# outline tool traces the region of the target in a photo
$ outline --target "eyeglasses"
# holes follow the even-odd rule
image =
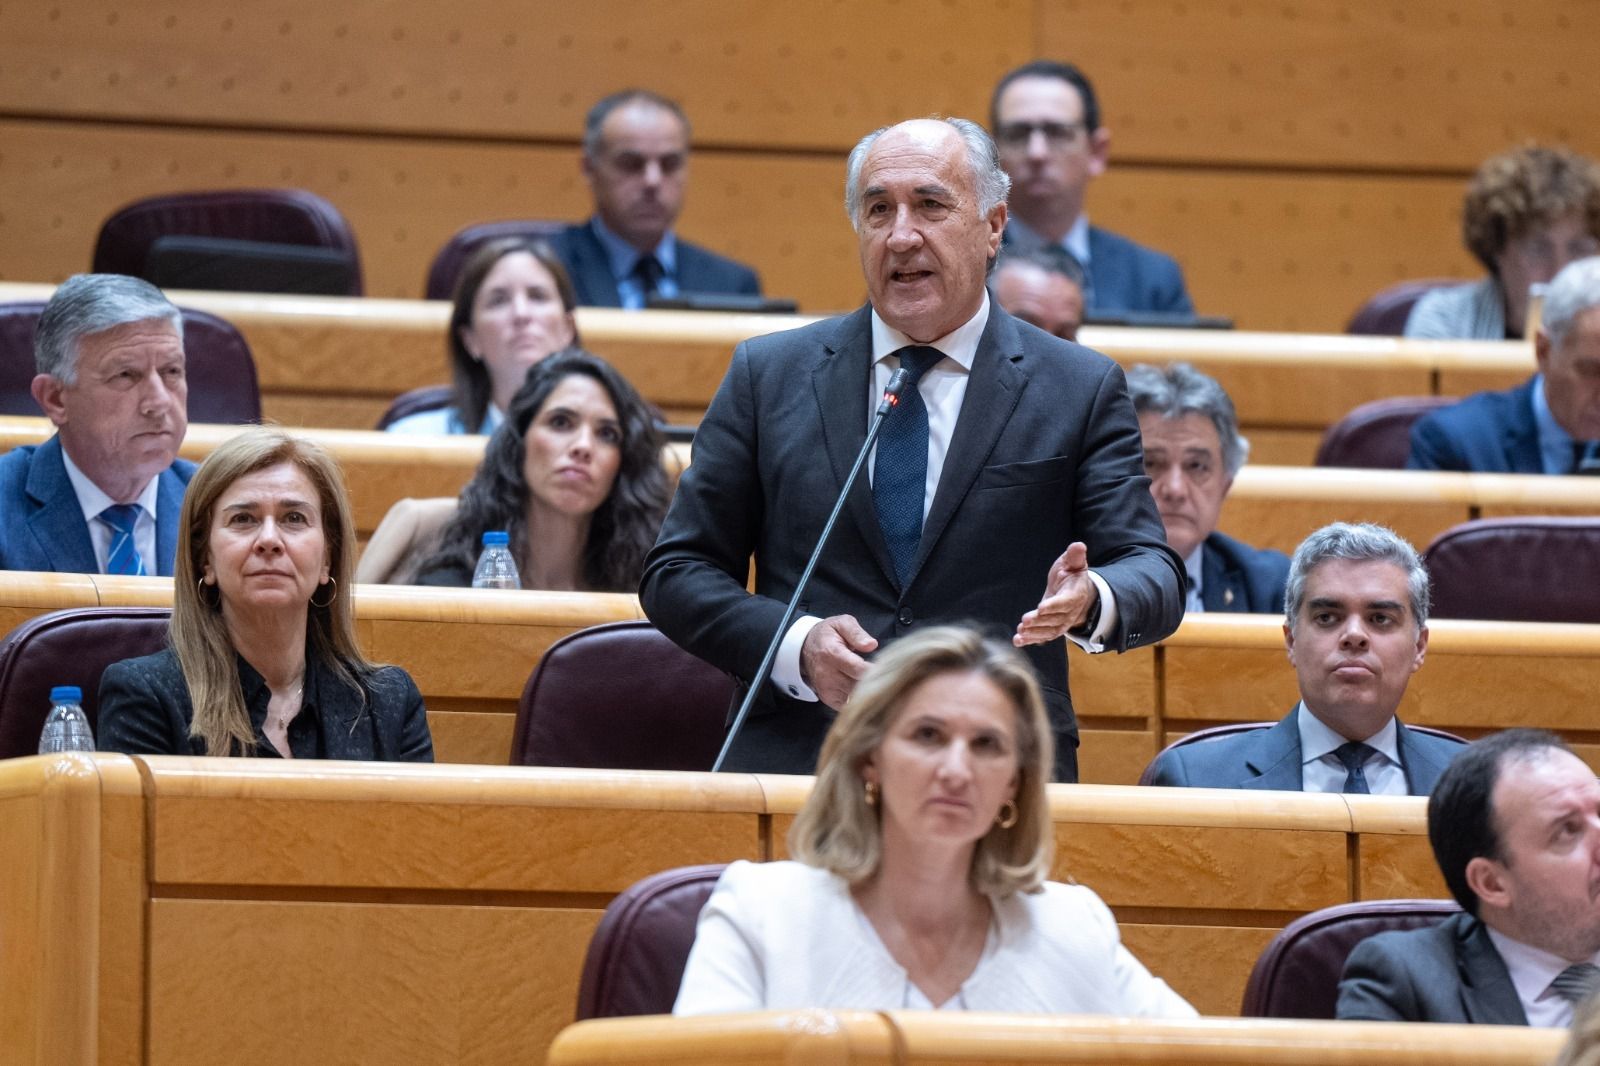
[[[1014,122],[1002,123],[998,129],[998,141],[1003,147],[1019,149],[1028,147],[1035,133],[1042,134],[1048,147],[1053,150],[1068,148],[1085,139],[1088,132],[1086,125],[1080,121],[1067,123],[1055,122]]]

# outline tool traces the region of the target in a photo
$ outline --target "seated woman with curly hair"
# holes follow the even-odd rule
[[[485,531],[506,531],[524,589],[634,592],[646,553],[653,544],[669,500],[668,482],[661,465],[662,438],[642,397],[614,368],[587,352],[567,350],[537,363],[511,402],[506,421],[491,437],[477,472],[461,493],[459,504],[436,549],[421,561],[412,584],[469,587]]]

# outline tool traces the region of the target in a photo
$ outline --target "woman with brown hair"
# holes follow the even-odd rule
[[[369,663],[356,644],[350,593],[355,541],[349,499],[337,464],[323,449],[276,428],[254,427],[224,442],[201,465],[188,486],[181,516],[168,649],[115,664],[102,675],[99,721],[101,750],[127,753],[267,756],[431,762],[432,744],[421,696],[405,670]]]

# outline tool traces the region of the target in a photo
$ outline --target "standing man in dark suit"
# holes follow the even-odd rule
[[[1515,728],[1471,744],[1445,771],[1428,803],[1428,835],[1444,880],[1464,911],[1433,927],[1379,934],[1358,944],[1346,962],[1335,1013],[1340,1019],[1565,1027],[1572,1024],[1575,1003],[1595,988],[1600,975],[1600,786],[1593,771],[1554,734]]]
[[[1184,559],[1188,582],[1186,612],[1281,613],[1290,559],[1280,551],[1255,548],[1215,531],[1222,505],[1248,455],[1248,441],[1240,435],[1233,402],[1215,380],[1182,362],[1163,369],[1143,363],[1128,372],[1128,387],[1140,423],[1146,470],[1170,546]]]
[[[1509,390],[1479,393],[1420,419],[1412,428],[1408,468],[1501,473],[1600,474],[1600,256],[1569,263],[1549,284],[1544,301],[1542,323],[1534,339],[1538,372],[1526,382]]]
[[[877,647],[926,623],[967,619],[1012,631],[1040,674],[1057,738],[1057,778],[1075,781],[1077,735],[1068,689],[1064,635],[1093,651],[1150,644],[1174,630],[1181,616],[1180,562],[1166,544],[1142,473],[1137,428],[1120,369],[1104,357],[1020,323],[990,303],[984,282],[1005,224],[1007,180],[989,136],[971,121],[914,120],[868,134],[850,154],[845,203],[857,236],[871,304],[850,315],[743,342],[697,434],[694,456],[646,566],[640,594],[650,619],[682,646],[749,684],[865,436],[869,418],[895,368],[911,370],[913,384],[893,409],[818,565],[774,669],[729,759],[738,769],[811,773],[823,735]],[[745,592],[751,555],[756,565],[755,596]]]
[[[1157,758],[1152,785],[1408,795],[1428,795],[1450,760],[1464,748],[1459,742],[1407,729],[1395,716],[1411,675],[1422,665],[1428,640],[1429,583],[1427,573],[1411,545],[1383,526],[1334,523],[1315,532],[1298,547],[1291,562],[1286,595],[1285,643],[1299,683],[1301,703],[1275,726],[1169,749]]]
[[[1193,314],[1193,309],[1179,266],[1171,257],[1089,224],[1084,205],[1088,183],[1106,170],[1111,132],[1101,124],[1099,104],[1089,79],[1074,65],[1039,59],[1009,72],[998,83],[991,98],[990,127],[1000,147],[1002,164],[1012,180],[1010,217],[1004,241],[1020,248],[1059,244],[1072,254],[1088,273],[1087,300],[1089,314],[1133,311]]]
[[[180,504],[195,464],[175,458],[187,429],[185,360],[181,313],[153,286],[137,278],[91,273],[70,278],[57,289],[40,316],[35,339],[36,376],[32,383],[32,395],[59,432],[43,445],[19,447],[0,457],[0,569],[136,575],[172,575]]]
[[[686,115],[676,102],[646,90],[630,89],[607,96],[592,107],[586,121],[581,171],[594,196],[595,212],[588,221],[568,227],[551,242],[571,275],[579,305],[641,309],[652,295],[670,297],[691,292],[761,295],[758,274],[747,266],[677,238],[672,229],[683,205],[688,175],[690,130]]]

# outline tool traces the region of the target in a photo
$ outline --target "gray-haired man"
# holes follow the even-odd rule
[[[136,575],[172,574],[180,504],[195,465],[176,458],[187,429],[187,384],[181,313],[150,283],[117,274],[75,275],[59,287],[41,314],[36,333],[33,396],[59,432],[43,445],[17,448],[0,458],[0,569]]]

